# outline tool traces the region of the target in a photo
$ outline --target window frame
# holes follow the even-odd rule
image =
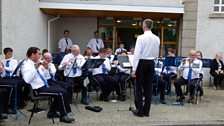
[[[222,4],[223,0],[219,0],[219,3],[217,4],[215,4],[215,0],[214,0],[213,5],[213,13],[224,13],[224,10],[222,10],[222,6],[224,9],[224,4],[223,2]],[[215,11],[214,8],[217,7],[219,8],[218,11]]]

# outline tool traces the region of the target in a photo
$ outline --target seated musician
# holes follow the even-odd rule
[[[196,58],[196,51],[194,50],[190,50],[189,54],[189,58],[184,58],[181,63],[179,67],[178,68],[179,71],[183,71],[183,75],[178,79],[174,82],[177,97],[177,101],[181,101],[185,98],[182,92],[181,86],[184,85],[189,85],[190,90],[190,98],[188,102],[193,102],[194,96],[194,94],[195,84],[199,82],[200,74],[202,67],[202,62]]]
[[[5,50],[3,50],[5,58],[2,60],[4,68],[4,73],[2,74],[3,80],[1,80],[11,85],[13,84],[10,82],[15,82],[15,83],[17,86],[17,99],[16,97],[17,103],[17,107],[22,108],[25,106],[28,99],[28,97],[29,89],[27,85],[22,78],[18,77],[11,77],[18,64],[17,60],[13,58],[13,49],[9,47],[5,48],[3,49]],[[11,98],[11,102],[9,103],[14,103],[14,98],[15,97]],[[12,96],[14,96],[14,90]],[[10,105],[13,106],[13,104]]]
[[[113,89],[114,85],[116,82],[115,78],[113,76],[109,75],[108,74],[108,73],[111,69],[110,62],[108,58],[107,59],[106,49],[102,48],[99,51],[99,55],[93,58],[96,59],[105,59],[105,60],[102,65],[98,68],[93,68],[92,70],[92,74],[95,79],[99,82],[101,89],[100,99],[101,101],[105,101],[107,102],[109,101],[108,97]]]
[[[78,45],[73,45],[70,53],[66,55],[65,56],[62,60],[59,66],[58,67],[59,70],[64,70],[64,76],[66,77],[66,81],[72,85],[74,85],[74,91],[78,91],[81,87],[82,91],[82,94],[81,103],[85,105],[88,105],[89,103],[87,93],[87,89],[84,85],[84,81],[85,77],[82,76],[82,71],[81,67],[82,67],[86,60],[84,58],[80,53],[80,49]]]
[[[165,66],[165,67],[162,74],[164,81],[165,79],[166,86],[167,94],[171,92],[171,90],[170,86],[172,86],[172,84],[171,80],[172,80],[177,77],[177,68],[174,66]],[[172,48],[168,48],[168,57],[175,57],[175,53],[173,49]]]
[[[54,64],[50,62],[52,61],[52,57],[51,53],[47,53],[49,52],[43,54],[43,56],[42,65],[38,68],[41,73],[43,76],[47,81],[49,85],[57,85],[64,89],[64,91],[65,89],[68,95],[70,101],[71,99],[72,101],[72,96],[73,92],[72,91],[72,86],[68,83],[60,81],[57,81],[55,77],[56,69]],[[49,118],[51,118],[50,116]]]
[[[114,53],[113,52],[111,48],[107,48],[106,55],[107,53],[107,58],[109,59],[111,64],[114,63],[115,60],[117,60],[116,56],[112,54]]]
[[[119,46],[120,47],[116,49],[115,54],[116,55],[121,54],[122,51],[126,51],[127,53],[127,51],[124,47],[126,46],[122,43],[120,43]]]
[[[69,116],[68,113],[72,112],[69,104],[68,97],[66,91],[59,86],[56,85],[52,86],[48,84],[46,79],[41,75],[39,70],[37,69],[39,68],[41,64],[40,60],[39,60],[41,55],[40,50],[39,48],[35,47],[31,47],[27,50],[26,57],[27,55],[27,59],[26,61],[21,69],[22,75],[26,83],[30,84],[33,90],[37,92],[39,96],[49,96],[54,98],[54,100],[49,111],[56,114],[56,110],[60,112],[60,121],[63,122],[67,123],[71,123],[75,120],[74,118]]]
[[[115,86],[115,89],[117,93],[118,97],[117,99],[123,101],[127,100],[126,99],[126,80],[130,77],[131,69],[129,68],[122,68],[119,64],[117,65],[116,74],[114,76],[117,82]],[[127,56],[127,51],[124,51],[123,49],[119,55]]]
[[[155,93],[161,92],[160,93],[160,103],[165,104],[166,104],[165,97],[165,92],[166,84],[165,80],[161,77],[162,68],[163,64],[162,62],[157,60],[155,63],[155,73],[153,81],[155,84],[153,87],[153,91],[155,91]],[[156,84],[158,80],[158,89],[157,91],[159,92],[156,92]]]
[[[214,84],[213,88],[216,90],[219,90],[220,88],[220,86],[224,78],[224,65],[222,59],[222,55],[219,51],[216,55],[216,56],[211,62],[210,73],[214,78]]]

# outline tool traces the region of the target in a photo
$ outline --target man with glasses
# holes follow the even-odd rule
[[[199,77],[202,67],[202,62],[196,58],[196,53],[198,53],[194,50],[190,50],[189,54],[189,58],[184,58],[181,63],[179,67],[178,66],[178,70],[183,72],[183,75],[178,79],[174,82],[177,97],[177,101],[180,102],[185,98],[182,92],[181,86],[184,85],[189,85],[190,91],[190,97],[189,102],[192,102],[194,97],[193,96],[194,94],[195,84],[198,83],[200,76]]]

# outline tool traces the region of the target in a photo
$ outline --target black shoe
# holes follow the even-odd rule
[[[82,98],[81,100],[81,104],[88,105],[89,105],[89,103],[87,99],[88,98]]]
[[[186,98],[184,96],[180,96],[176,101],[177,102],[181,102]]]
[[[137,110],[134,110],[132,111],[135,116],[139,117],[143,117],[144,115],[139,113]]]
[[[146,117],[149,117],[149,114],[148,113],[144,113],[145,118]]]
[[[60,114],[54,111],[55,112],[50,111],[47,113],[47,117],[50,118],[59,118],[60,116]]]
[[[162,99],[160,99],[160,103],[165,104],[166,104],[166,101]]]
[[[126,96],[124,95],[123,94],[120,98],[121,101],[125,101],[126,100]]]
[[[61,118],[60,116],[60,122],[71,123],[75,120],[70,118],[71,117],[66,116],[62,116]]]
[[[9,117],[5,115],[0,115],[0,119],[7,119]]]

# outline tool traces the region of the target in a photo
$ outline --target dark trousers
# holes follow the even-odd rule
[[[115,80],[116,78],[115,89],[117,93],[117,95],[125,95],[126,91],[125,93],[126,87],[126,82],[127,80],[130,76],[130,74],[122,73],[117,73],[119,74],[115,74],[114,76]]]
[[[72,78],[73,77],[68,77],[66,78],[66,82],[72,85],[73,85],[73,92],[79,92],[80,89],[82,89],[82,98],[88,97],[87,96],[87,87],[84,86],[84,79],[81,75],[80,77],[76,77]]]
[[[175,73],[170,73],[168,74],[163,74],[163,80],[165,80],[166,86],[167,91],[170,92],[171,90],[171,88],[170,88],[172,85],[172,80],[177,77],[177,74]]]
[[[39,95],[44,96],[49,96],[54,98],[54,100],[51,106],[50,111],[59,111],[61,116],[67,115],[65,114],[71,112],[71,107],[70,109],[69,103],[68,96],[66,92],[67,92],[66,90],[62,88],[58,85],[50,85],[49,88],[46,88],[46,86],[44,86],[36,90],[37,91]]]
[[[55,81],[51,79],[50,79],[48,80],[47,80],[49,85],[58,85],[59,86],[65,90],[69,98],[71,99],[73,94],[72,90],[72,86],[68,83],[60,81]]]
[[[190,87],[189,86],[190,90],[190,94],[193,99],[193,95],[195,88],[195,84],[198,83],[199,83],[200,79],[193,79],[189,81],[185,79],[181,76],[181,77],[174,82],[176,93],[177,97],[180,97],[178,96],[182,97],[183,95],[181,87],[183,85],[189,85]]]
[[[136,94],[135,99],[135,103],[136,109],[137,109],[139,114],[143,115],[144,114],[149,114],[151,105],[152,91],[152,84],[154,72],[154,64],[155,64],[153,60],[140,60],[136,71],[136,77],[135,94]],[[145,102],[143,102],[143,95],[145,98]]]
[[[214,71],[212,71],[211,74],[214,78],[214,85],[216,86],[220,86],[221,85],[222,81],[224,78],[224,74],[219,74]]]
[[[16,106],[23,107],[24,105],[24,101],[27,101],[28,100],[28,96],[29,92],[27,88],[30,85],[27,85],[23,79],[19,77],[16,77],[12,78],[4,78],[1,80],[0,81],[0,85],[12,85],[10,86],[14,87],[12,92],[10,102],[10,106],[13,106],[11,107],[15,106],[15,100],[15,98],[17,102],[16,103],[17,105]],[[15,87],[16,85],[16,89],[15,91]],[[16,94],[14,93],[17,92]]]
[[[156,83],[156,81],[158,81],[158,90],[157,94],[159,91],[160,95],[160,99],[162,100],[165,100],[165,93],[166,85],[166,81],[162,78],[159,76],[158,78],[154,78],[153,82]],[[155,89],[156,92],[156,86],[155,84],[155,88],[152,89]],[[157,79],[158,79],[159,80],[157,80]]]
[[[9,96],[8,98],[9,94],[9,90],[6,88],[4,88],[0,87],[0,116],[2,113],[6,113],[8,110],[8,106]]]
[[[107,99],[113,89],[114,86],[116,82],[116,79],[113,77],[109,75],[105,74],[98,74],[94,76],[93,77],[99,82],[101,89],[102,92],[101,97],[103,99]]]

